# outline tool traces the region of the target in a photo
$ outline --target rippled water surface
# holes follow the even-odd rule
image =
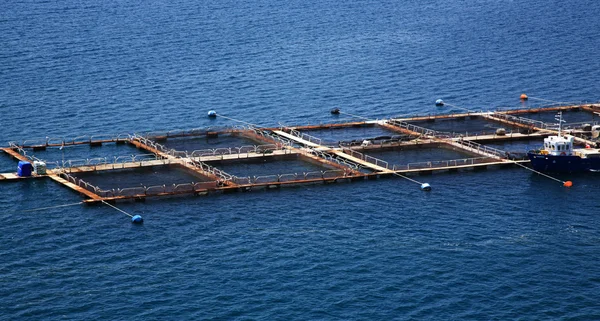
[[[469,319],[476,320],[600,319],[600,234],[597,197],[600,186],[598,175],[570,175],[557,178],[575,182],[570,190],[560,183],[516,167],[413,177],[433,185],[431,193],[420,192],[418,184],[397,178],[192,197],[180,197],[116,203],[121,210],[145,217],[144,225],[131,225],[129,217],[109,207],[78,205],[33,211],[28,210],[78,203],[81,197],[49,180],[30,180],[0,184],[0,320],[96,319],[339,320]],[[349,114],[372,118],[520,106],[519,94],[528,93],[532,103],[598,101],[600,79],[600,4],[596,1],[475,1],[228,1],[108,1],[6,1],[0,11],[0,99],[2,147],[16,141],[222,126],[238,124],[226,118],[207,119],[207,111],[264,126],[316,124],[337,120],[328,111],[336,107]],[[139,151],[126,146],[106,145],[95,149],[39,152],[61,162],[64,153],[77,158],[91,152],[96,157],[128,156]],[[0,170],[16,171],[16,162],[1,154]],[[432,103],[440,97],[450,105],[440,108]]]

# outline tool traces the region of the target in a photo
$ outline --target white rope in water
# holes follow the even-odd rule
[[[475,112],[475,111],[462,107],[451,104],[444,102],[444,106],[445,105],[455,108],[467,111],[468,112]]]
[[[357,118],[363,119],[369,121],[376,120],[374,119],[358,115],[356,115],[340,111],[338,112],[341,114],[342,114]],[[404,117],[409,116],[414,114],[412,113],[408,113],[410,114],[404,114],[397,116],[394,117],[396,118]]]
[[[217,116],[227,119],[237,122],[243,123],[247,125],[249,125],[255,127],[261,127],[258,125],[254,124],[240,120],[233,118],[225,116],[221,114],[217,114]]]
[[[338,112],[341,114],[342,114],[357,118],[359,118],[367,120],[372,120],[369,118],[361,116],[348,113],[340,111]]]
[[[562,181],[558,179],[533,169],[523,165],[515,161],[511,161],[515,164],[526,169],[531,171],[540,175],[562,183],[566,183],[566,181]]]
[[[425,183],[420,182],[403,175],[394,172],[393,174],[397,176],[405,179],[418,184],[422,185]]]
[[[26,210],[20,211],[23,212],[29,212],[45,210],[50,209],[65,207],[79,205],[83,203],[84,202],[76,202],[78,203],[74,203],[59,205],[47,207],[38,208]]]
[[[551,100],[545,99],[534,97],[529,96],[528,98],[530,99],[542,101],[548,102],[561,104],[564,103],[569,103],[567,102],[562,102]]]
[[[114,209],[126,215],[128,215],[128,216],[133,218],[133,215],[130,214],[112,205],[108,203],[103,200],[101,202],[106,205],[113,208]]]

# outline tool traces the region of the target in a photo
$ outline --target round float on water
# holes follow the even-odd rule
[[[216,111],[212,110],[211,109],[208,113],[208,117],[212,118],[216,118],[217,116],[217,115]]]
[[[572,187],[573,185],[574,184],[570,181],[565,181],[563,185],[565,187]]]
[[[435,105],[438,106],[442,106],[444,105],[444,101],[442,99],[438,99],[435,101]]]
[[[528,96],[524,93],[520,95],[520,99],[523,100],[527,100],[528,98]]]
[[[339,115],[340,114],[340,110],[339,108],[335,108],[331,110],[331,114],[335,115]]]
[[[143,223],[143,219],[140,215],[137,215],[133,216],[131,220],[133,224],[139,224]]]
[[[431,191],[431,187],[429,183],[423,183],[420,188],[422,189],[420,190],[427,191]]]

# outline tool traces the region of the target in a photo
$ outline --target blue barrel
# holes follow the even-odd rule
[[[18,166],[17,175],[20,177],[27,177],[31,176],[33,169],[33,167],[31,163],[26,161],[19,161]]]

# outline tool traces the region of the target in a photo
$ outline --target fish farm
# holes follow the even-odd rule
[[[27,179],[50,179],[80,194],[84,203],[114,203],[121,200],[142,201],[149,197],[160,197],[178,195],[204,195],[215,193],[247,192],[256,189],[276,189],[284,186],[321,183],[326,184],[378,178],[384,176],[397,176],[420,185],[420,190],[429,191],[432,187],[421,179],[425,176],[439,171],[482,170],[492,166],[518,166],[528,168],[527,146],[539,146],[545,137],[557,134],[557,124],[552,123],[555,112],[562,111],[568,121],[563,127],[574,139],[575,144],[598,149],[598,121],[600,104],[582,104],[578,105],[561,105],[482,112],[468,111],[461,113],[397,117],[381,120],[342,121],[312,125],[262,128],[249,124],[219,128],[207,128],[109,136],[82,136],[70,139],[46,137],[42,139],[11,142],[0,150],[15,159],[15,172],[0,174],[0,182],[14,182]],[[74,149],[87,156],[74,159],[68,158]],[[210,111],[209,116],[233,119]],[[333,109],[333,117],[344,113],[337,109]]]

